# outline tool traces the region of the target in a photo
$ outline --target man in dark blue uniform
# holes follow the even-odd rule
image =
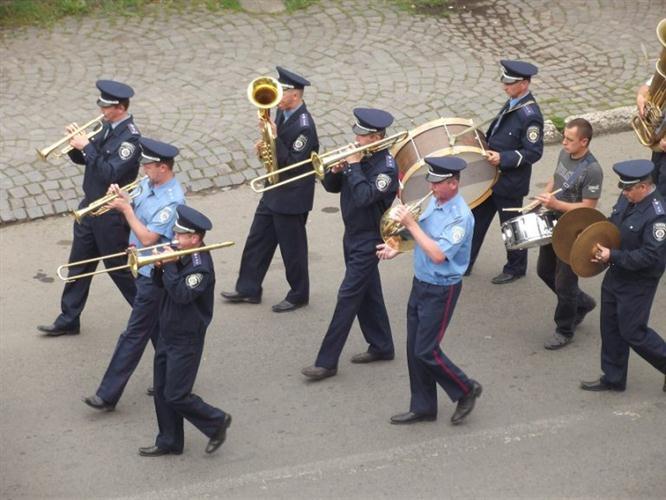
[[[513,217],[511,213],[502,209],[522,206],[524,196],[528,194],[532,167],[541,157],[543,152],[543,118],[540,110],[529,90],[530,80],[537,72],[537,68],[532,64],[520,61],[501,60],[502,69],[501,80],[509,99],[490,126],[486,135],[489,147],[488,162],[500,170],[499,179],[493,187],[491,196],[482,203],[473,209],[475,223],[470,262],[466,275],[470,273],[479,252],[487,231],[496,213],[499,213],[500,224]],[[527,250],[507,250],[507,261],[501,273],[492,279],[492,283],[497,284],[509,283],[525,275],[527,267]]]
[[[110,184],[126,185],[134,181],[138,173],[140,152],[139,144],[140,134],[133,122],[133,117],[128,113],[129,99],[134,93],[131,87],[119,82],[108,80],[98,80],[96,84],[101,93],[97,103],[104,116],[104,125],[100,132],[89,139],[83,134],[72,137],[70,144],[73,148],[69,155],[74,163],[85,165],[83,181],[84,198],[78,206],[81,208],[106,195]],[[80,223],[74,223],[72,245],[69,262],[81,261],[121,252],[128,246],[129,228],[121,213],[112,210],[102,215],[85,217]],[[92,278],[88,277],[66,283],[61,300],[61,313],[52,324],[37,326],[39,330],[50,336],[78,334],[80,330],[80,316],[85,306]],[[134,279],[126,268],[109,274],[130,306],[134,301],[136,290]],[[70,276],[94,271],[97,266],[95,262],[70,268]],[[125,258],[119,257],[103,261],[107,268],[124,264]],[[68,134],[75,129],[73,124],[67,127]]]
[[[415,242],[414,259],[414,278],[407,311],[407,356],[410,379],[411,399],[409,412],[394,415],[389,421],[393,424],[409,424],[421,421],[431,421],[437,418],[437,383],[441,386],[452,400],[459,402],[451,420],[454,425],[462,423],[475,406],[475,402],[482,392],[482,386],[470,378],[444,354],[440,346],[462,288],[462,275],[468,266],[474,221],[471,211],[458,191],[460,173],[466,166],[466,162],[460,158],[449,156],[443,157],[424,158],[429,167],[426,178],[434,195],[417,221],[404,205],[396,206],[393,216],[411,235]],[[398,251],[385,244],[376,246],[379,259],[390,259],[398,255]]]
[[[144,137],[140,140],[142,152],[141,162],[146,176],[139,186],[140,193],[131,201],[127,193],[121,193],[118,184],[112,184],[110,191],[119,195],[109,206],[123,214],[131,229],[129,244],[138,249],[172,241],[177,207],[185,202],[184,192],[173,171],[174,159],[179,151],[175,146]],[[137,292],[126,329],[120,336],[109,365],[95,394],[83,399],[86,404],[98,410],[113,410],[120,398],[126,385],[139,362],[149,339],[156,345],[158,329],[157,321],[163,289],[155,285],[151,277],[152,265],[140,267],[136,281]]]
[[[666,136],[664,136],[656,146],[656,149],[652,151],[651,158],[655,166],[652,176],[654,183],[662,197],[666,199]],[[648,97],[650,86],[653,76],[648,81],[639,88],[637,94],[637,106],[640,116],[643,117],[645,113],[645,107]]]
[[[265,192],[258,204],[242,256],[239,274],[234,292],[222,292],[222,296],[231,303],[246,302],[255,304],[261,302],[262,284],[278,244],[285,267],[285,273],[290,289],[284,300],[272,307],[274,312],[289,312],[309,303],[308,248],[307,243],[306,222],[313,205],[315,179],[312,175]],[[310,158],[311,153],[320,150],[315,124],[303,100],[304,87],[311,83],[301,76],[278,66],[279,81],[283,89],[283,96],[278,106],[275,122],[270,122],[274,132],[278,167],[284,167]],[[296,168],[279,175],[279,180],[284,180],[312,169],[312,165],[307,163],[300,168]]]
[[[666,375],[666,343],[661,336],[647,325],[653,300],[666,265],[666,213],[663,198],[655,188],[651,175],[655,166],[650,160],[631,160],[614,164],[613,169],[620,177],[619,187],[623,190],[609,218],[620,230],[620,249],[610,249],[598,244],[592,261],[610,265],[602,281],[601,296],[601,366],[603,374],[598,380],[581,383],[581,389],[589,391],[624,391],[626,387],[630,347],[658,370]]]
[[[355,318],[358,317],[360,328],[369,346],[368,350],[352,357],[353,364],[394,359],[394,348],[389,320],[383,298],[375,248],[381,241],[379,222],[384,211],[390,207],[396,195],[398,184],[395,163],[387,148],[367,156],[357,152],[326,172],[323,184],[328,192],[340,193],[340,203],[345,229],[343,244],[346,272],[338,293],[336,308],[314,365],[302,369],[302,373],[313,381],[336,375],[339,358]],[[391,114],[377,109],[355,108],[356,123],[352,129],[360,146],[364,146],[382,139],[385,135],[385,130],[394,121]]]
[[[213,315],[215,275],[212,259],[208,251],[197,252],[182,256],[176,260],[168,256],[174,251],[167,247],[164,260],[152,271],[156,285],[164,288],[159,317],[159,333],[154,362],[154,400],[159,430],[154,446],[139,448],[139,455],[152,457],[170,454],[181,454],[184,446],[183,418],[187,420],[210,438],[205,453],[212,453],[225,441],[227,429],[232,421],[231,415],[208,404],[191,392],[196,378],[203,350],[206,331]],[[212,228],[210,220],[195,209],[182,205],[177,208],[178,217],[174,228],[179,250],[188,250],[203,246],[204,233]]]

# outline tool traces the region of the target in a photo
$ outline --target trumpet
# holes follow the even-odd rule
[[[62,265],[57,268],[57,274],[60,279],[66,282],[72,282],[82,278],[90,277],[95,275],[112,272],[125,269],[129,269],[133,276],[136,278],[140,268],[166,259],[179,258],[183,256],[198,252],[209,251],[234,245],[235,242],[229,241],[183,250],[179,250],[171,253],[142,256],[141,252],[149,250],[164,248],[175,245],[178,242],[172,241],[142,248],[130,247],[122,252],[85,260],[70,263]],[[66,269],[77,266],[91,263],[127,255],[127,263],[123,265],[107,268],[101,270],[84,273],[72,276],[63,276],[62,271]]]
[[[110,210],[106,205],[120,196],[118,194],[111,193],[92,202],[87,206],[72,212],[76,222],[80,224],[83,218],[88,215],[97,216],[104,214]],[[120,188],[120,190],[128,193],[131,199],[136,197],[143,191],[139,184],[148,176],[144,176]]]
[[[315,174],[318,179],[323,179],[325,173],[344,161],[349,156],[357,153],[372,154],[382,150],[391,148],[393,145],[406,139],[409,135],[409,131],[404,131],[366,145],[360,145],[357,143],[352,143],[336,149],[323,153],[320,155],[315,152],[311,153],[310,158],[284,167],[275,171],[270,174],[265,174],[255,178],[250,182],[250,186],[254,192],[259,193],[265,192]],[[307,164],[312,164],[312,170],[303,173],[283,180],[274,184],[262,186],[260,185],[272,176],[282,174]]]
[[[405,227],[401,224],[393,219],[395,205],[385,211],[380,220],[380,233],[383,241],[390,247],[401,252],[413,250],[415,243],[411,235],[406,234]],[[414,219],[418,219],[422,211],[424,202],[434,193],[430,190],[424,197],[416,201],[405,206]]]
[[[73,149],[69,144],[68,144],[57,151],[63,144],[68,143],[74,136],[85,133],[86,137],[89,139],[101,131],[104,125],[103,123],[104,115],[102,114],[97,117],[69,133],[58,141],[47,147],[37,150],[38,157],[43,160],[46,160],[51,154],[55,152],[54,157],[58,158],[63,156]],[[91,127],[95,127],[87,133],[85,131]]]

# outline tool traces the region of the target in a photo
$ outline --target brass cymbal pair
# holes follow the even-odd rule
[[[620,248],[620,230],[600,212],[592,208],[582,207],[564,213],[557,222],[553,230],[552,243],[555,254],[564,262],[570,265],[576,275],[582,277],[589,277],[597,275],[605,269],[604,264],[592,262],[596,249],[597,243],[610,249]]]

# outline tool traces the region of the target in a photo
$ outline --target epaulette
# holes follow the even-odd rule
[[[535,105],[533,104],[535,103],[531,103],[527,105],[526,105],[520,109],[521,113],[526,117],[530,117],[538,113]]]
[[[302,113],[299,117],[300,126],[303,127],[309,127],[310,125],[310,121],[309,117],[307,113]]]
[[[140,133],[138,129],[134,123],[128,123],[127,127],[130,132],[134,135],[140,135]]]
[[[665,214],[663,213],[665,213],[663,205],[659,199],[653,197],[652,201],[652,205],[656,215],[660,216]]]
[[[386,158],[386,165],[387,169],[391,169],[391,170],[395,169],[395,163],[394,159],[392,155],[387,155]]]
[[[202,262],[201,256],[199,252],[198,252],[191,254],[191,256],[192,262],[194,266],[199,266],[203,263]]]

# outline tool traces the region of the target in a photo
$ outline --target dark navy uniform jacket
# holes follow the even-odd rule
[[[663,274],[666,264],[666,216],[663,199],[656,189],[636,205],[631,206],[628,200],[622,194],[613,209],[609,220],[619,228],[621,237],[620,249],[611,249],[610,268],[608,272],[613,278],[631,281],[638,281],[642,280],[655,281]]]
[[[532,165],[540,159],[543,153],[543,125],[544,121],[539,107],[535,102],[525,105],[528,101],[534,101],[532,94],[528,92],[513,108],[509,109],[509,100],[505,105],[490,126],[486,135],[489,149],[500,153],[500,161],[499,168],[501,173],[497,182],[493,187],[493,192],[500,196],[517,198],[528,194]]]
[[[320,150],[315,124],[304,102],[300,107],[293,112],[285,122],[281,123],[283,112],[278,110],[275,121],[277,125],[276,150],[278,167],[284,167],[310,158],[311,152]],[[312,210],[314,195],[315,176],[311,175],[302,179],[263,193],[262,202],[272,211],[281,214],[302,214]],[[281,180],[312,170],[312,166],[309,162],[300,167],[280,175]]]
[[[104,136],[111,125],[106,124],[99,133],[90,138],[90,143],[81,151],[75,149],[69,152],[69,156],[74,163],[85,165],[83,184],[83,189],[85,197],[81,206],[85,206],[101,197],[106,195],[109,185],[113,183],[123,186],[130,183],[136,179],[138,173],[141,150],[139,143],[140,132],[133,122],[133,117],[129,117],[117,125],[115,129],[109,131],[105,140]]]
[[[163,287],[165,291],[160,308],[160,334],[167,343],[195,343],[203,341],[206,330],[211,321],[213,313],[215,277],[213,262],[209,252],[197,252],[180,258],[177,262],[168,263],[153,271],[153,280],[158,286]]]
[[[379,222],[384,211],[390,207],[395,197],[398,187],[398,177],[394,159],[386,149],[363,159],[360,163],[351,164],[342,172],[335,174],[329,171],[324,177],[323,184],[328,192],[341,193],[340,202],[343,220],[345,224],[345,231],[349,234],[367,233],[371,232],[379,235]]]

